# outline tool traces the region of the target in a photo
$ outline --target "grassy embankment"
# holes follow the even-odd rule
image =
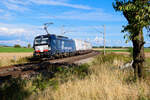
[[[119,55],[115,54],[107,54],[106,56],[102,55],[97,56],[92,63],[79,66],[66,66],[68,65],[62,66],[48,66],[49,73],[48,75],[54,74],[51,77],[47,76],[42,77],[42,75],[32,80],[22,80],[14,79],[8,84],[2,85],[0,89],[0,94],[1,92],[0,98],[4,98],[5,100],[9,98],[12,100],[21,100],[25,99],[30,100],[149,100],[150,98],[150,82],[149,73],[145,71],[145,76],[143,80],[139,81],[134,79],[133,73],[133,69],[128,69],[120,70],[119,67],[123,65],[123,64],[131,61],[131,58],[128,56]],[[147,59],[146,65],[147,69],[149,65],[149,59]]]

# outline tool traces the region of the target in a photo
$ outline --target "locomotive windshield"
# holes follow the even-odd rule
[[[35,39],[35,45],[44,45],[48,44],[48,37],[45,37],[41,36],[36,38]]]

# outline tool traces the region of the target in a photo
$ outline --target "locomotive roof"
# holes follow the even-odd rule
[[[49,34],[45,35],[40,35],[34,38],[40,38],[41,36],[46,37],[50,36],[52,38],[62,39],[67,40],[71,40],[73,39],[68,39],[70,38],[63,36],[59,36],[58,34],[58,36],[54,34]]]

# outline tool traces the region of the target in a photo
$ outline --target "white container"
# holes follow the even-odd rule
[[[87,50],[91,50],[92,48],[92,47],[91,43],[81,40],[77,39],[74,39],[77,52],[78,51]]]
[[[82,40],[74,39],[77,52],[78,50],[79,52],[82,48]]]

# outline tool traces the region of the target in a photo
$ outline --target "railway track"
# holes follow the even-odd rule
[[[14,78],[18,77],[25,78],[30,78],[39,74],[45,71],[47,71],[48,67],[51,66],[69,65],[74,64],[74,62],[79,61],[83,59],[89,58],[97,55],[100,54],[100,53],[96,51],[92,51],[92,52],[87,54],[75,56],[65,58],[50,60],[46,60],[39,62],[35,63],[31,63],[21,64],[11,66],[0,68],[0,80],[7,79],[7,78],[16,77]]]

